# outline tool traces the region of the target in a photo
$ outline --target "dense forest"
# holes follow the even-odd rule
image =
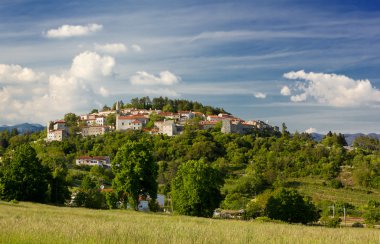
[[[316,221],[321,217],[326,219],[330,214],[325,207],[333,204],[346,206],[350,214],[365,217],[368,223],[376,224],[380,219],[380,198],[359,205],[352,202],[332,202],[325,199],[314,199],[297,191],[295,186],[303,179],[321,182],[322,187],[334,189],[347,189],[365,191],[369,194],[376,194],[380,188],[380,140],[365,136],[358,137],[354,142],[353,148],[347,148],[344,135],[329,132],[321,142],[314,141],[308,133],[298,133],[290,134],[284,125],[282,133],[264,136],[256,133],[245,135],[221,133],[218,129],[201,130],[190,121],[182,134],[171,137],[163,135],[150,135],[141,131],[110,132],[102,136],[84,138],[79,135],[73,135],[61,142],[56,141],[50,142],[45,141],[46,132],[19,135],[16,131],[4,131],[0,133],[0,197],[4,200],[22,200],[98,208],[122,208],[128,205],[135,208],[143,194],[155,200],[157,193],[167,196],[168,203],[177,213],[199,216],[211,216],[216,208],[235,210],[245,209],[243,218],[267,217],[284,221],[304,223]],[[171,106],[172,111],[185,110],[219,112],[224,110],[201,105],[196,102],[185,102],[181,100],[154,99],[150,101],[136,98],[124,106],[158,109]],[[110,156],[113,168],[75,166],[75,159],[82,155],[95,156]],[[152,200],[150,206],[151,210],[157,210],[158,206]],[[76,196],[74,202],[69,200],[74,192]],[[28,174],[30,179],[26,180],[23,174]],[[328,224],[335,220],[327,219]],[[105,190],[100,190],[100,186],[104,186]],[[286,215],[291,210],[293,215]]]

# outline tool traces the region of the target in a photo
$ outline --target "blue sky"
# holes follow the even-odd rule
[[[196,100],[206,104],[224,108],[228,111],[244,119],[261,119],[275,125],[285,122],[291,131],[315,131],[324,133],[330,130],[343,133],[360,132],[380,132],[379,122],[380,118],[380,2],[355,0],[307,1],[287,0],[267,1],[61,1],[5,0],[0,2],[0,124],[12,124],[23,122],[43,123],[62,117],[66,112],[84,113],[120,99],[127,101],[136,96],[164,96]]]

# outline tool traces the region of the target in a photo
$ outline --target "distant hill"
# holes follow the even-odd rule
[[[376,138],[380,140],[380,134],[372,133],[365,135],[367,134],[360,133],[357,133],[353,134],[344,134],[347,144],[351,146],[356,138],[360,136],[370,136]],[[323,138],[326,135],[317,133],[311,133],[312,138],[316,141],[320,142]]]
[[[41,131],[45,129],[45,127],[39,124],[34,124],[25,123],[21,124],[10,126],[5,125],[1,126],[0,127],[0,131],[8,130],[10,131],[15,128],[17,129],[20,134],[23,134],[29,132],[34,133],[32,132],[37,132]]]
[[[380,134],[371,133],[366,135],[366,134],[361,133],[357,133],[355,134],[344,134],[346,141],[348,145],[352,145],[352,144],[355,139],[356,138],[360,136],[368,136],[379,139],[380,141]]]

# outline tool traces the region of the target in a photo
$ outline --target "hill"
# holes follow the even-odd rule
[[[251,243],[377,243],[379,236],[378,230],[365,228],[349,228],[331,229],[318,227],[251,221],[220,220],[201,218],[136,212],[125,210],[115,210],[103,211],[77,208],[57,207],[23,202],[16,204],[0,202],[0,215],[2,220],[0,224],[0,241],[6,243]]]
[[[368,135],[361,133],[355,133],[353,134],[344,134],[345,139],[348,145],[351,146],[356,138],[360,136],[368,136],[379,139],[380,141],[380,134],[372,133],[366,134]],[[322,140],[325,135],[323,134],[315,133],[311,133],[312,138],[316,141],[319,142]]]
[[[7,126],[7,125],[0,126],[0,131],[8,130],[10,131],[13,129],[17,129],[20,134],[23,134],[28,132],[33,133],[33,132],[37,132],[41,131],[45,129],[45,127],[39,124],[35,124],[24,123],[20,124],[11,126]]]

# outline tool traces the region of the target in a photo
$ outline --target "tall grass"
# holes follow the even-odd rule
[[[226,220],[218,220],[180,216],[170,216],[159,214],[142,213],[130,211],[114,210],[94,210],[75,208],[57,207],[23,202],[18,204],[0,202],[0,243],[7,243],[380,243],[380,231],[373,229],[357,229],[351,228],[331,229],[320,227],[313,227],[294,225]]]

